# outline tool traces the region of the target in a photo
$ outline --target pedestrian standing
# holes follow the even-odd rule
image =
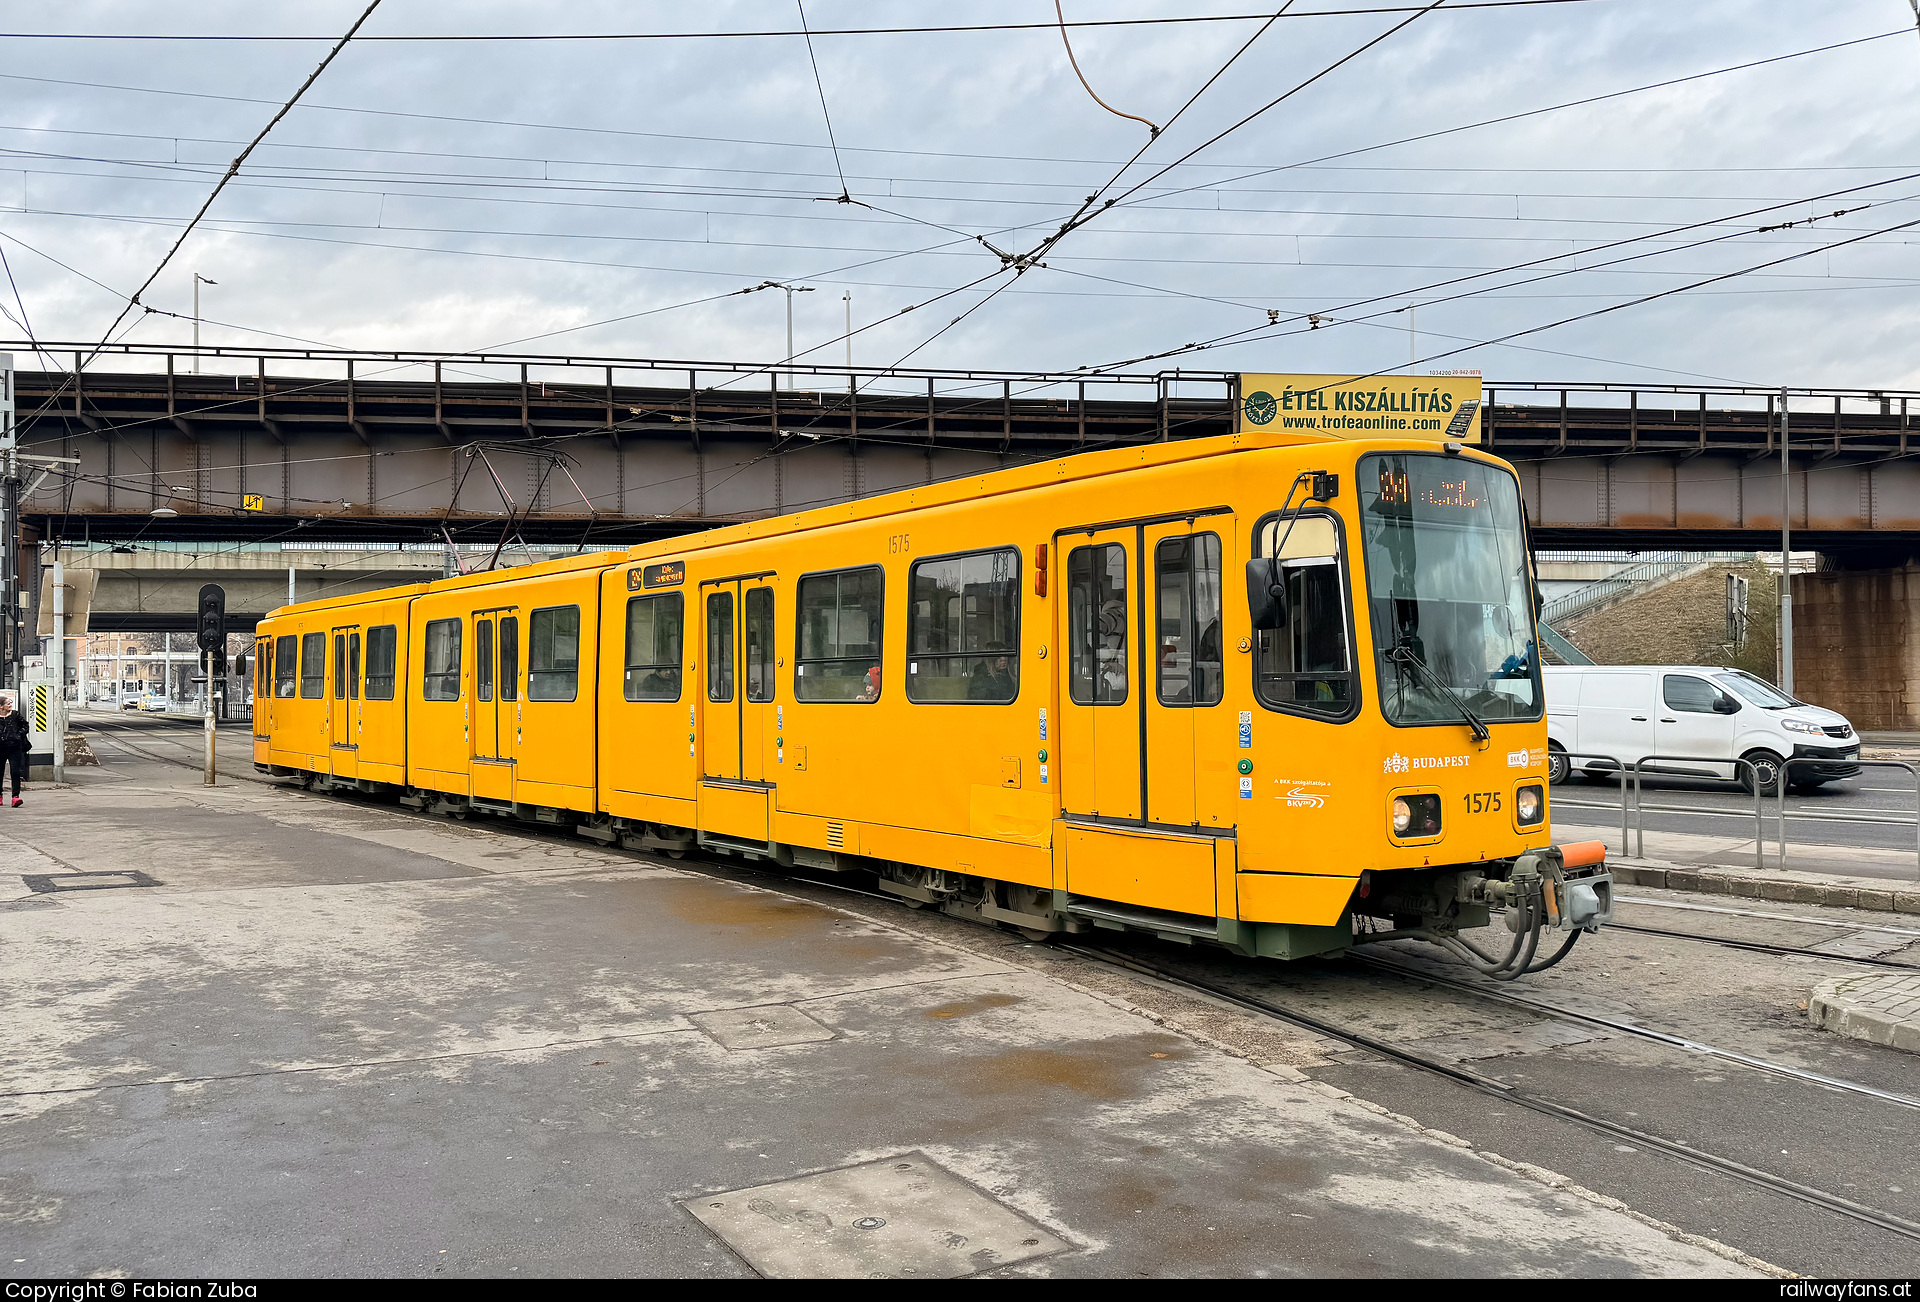
[[[0,695],[0,782],[4,779],[10,768],[12,790],[11,807],[18,807],[22,804],[21,785],[27,767],[30,744],[30,732],[26,719],[14,710],[13,699]]]

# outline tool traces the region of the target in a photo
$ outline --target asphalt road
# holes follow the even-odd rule
[[[1916,847],[1916,792],[1913,780],[1901,770],[1868,768],[1857,777],[1824,785],[1809,794],[1789,793],[1785,802],[1790,843],[1914,851]],[[1755,821],[1755,798],[1733,783],[1695,779],[1642,777],[1640,798],[1643,825],[1648,832],[1706,833],[1719,836],[1752,838]],[[1619,827],[1621,794],[1618,780],[1576,777],[1553,788],[1550,799],[1558,821]],[[1777,837],[1781,802],[1777,796],[1760,801],[1766,837]]]

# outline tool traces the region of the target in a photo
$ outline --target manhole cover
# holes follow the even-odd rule
[[[954,1278],[1063,1251],[1071,1245],[916,1152],[772,1184],[687,1200],[682,1204],[762,1275],[771,1278]]]
[[[791,1005],[769,1005],[694,1014],[689,1017],[696,1026],[729,1050],[744,1050],[832,1040],[836,1032]]]
[[[162,884],[140,870],[119,872],[88,872],[23,875],[22,880],[29,890],[35,893],[52,893],[70,891],[148,887],[154,887]]]

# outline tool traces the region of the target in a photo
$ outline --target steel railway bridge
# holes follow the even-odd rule
[[[497,538],[608,547],[1078,451],[1224,433],[1231,428],[1238,375],[1224,372],[1080,374],[758,365],[585,357],[227,349],[121,345],[90,361],[73,345],[16,345],[17,389],[21,450],[68,458],[21,503],[24,524],[42,539],[238,540],[292,537],[390,543]],[[1767,546],[1781,528],[1779,391],[1736,387],[1487,382],[1486,446],[1519,466],[1541,546]],[[1886,552],[1920,545],[1920,390],[1791,389],[1790,499],[1797,544],[1826,551]]]

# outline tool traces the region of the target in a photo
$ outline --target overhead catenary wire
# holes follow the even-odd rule
[[[1432,0],[1429,4],[1291,88],[1278,97],[1186,153],[1182,158],[1189,158],[1251,122],[1306,88],[1318,82],[1427,14],[1444,5],[1448,0]],[[1025,260],[1031,263],[1047,256],[1068,234],[1089,222],[1121,200],[1114,198],[1098,209],[1093,206],[1127,169],[1123,168],[1108,185],[1088,197],[1071,217],[1030,252]],[[1167,172],[1168,167],[1162,167],[1144,182],[1133,185],[1121,198],[1136,193],[1146,184]]]
[[[795,0],[807,49],[809,60],[819,99],[836,170],[840,180],[841,192],[838,201],[842,203],[850,202],[844,170],[841,165],[840,156],[811,34],[808,30],[803,0]]]
[[[130,297],[127,304],[104,333],[103,341],[110,336],[170,262],[230,181],[237,175],[248,157],[264,138],[293,108],[306,92],[346,46],[378,7],[382,0],[371,0],[366,8],[323,58],[319,64],[280,109],[236,157],[201,206],[153,270]]]
[[[704,40],[781,38],[810,34],[793,29],[756,29],[739,31],[669,32],[385,34],[363,38],[368,43],[487,43]],[[0,39],[186,43],[315,43],[333,40],[330,36],[275,33],[198,33],[26,32],[0,32]],[[931,35],[1052,29],[1057,23],[1025,22],[815,29],[810,36]],[[1159,26],[1260,21],[1266,13],[1077,20],[1065,25],[1085,28]],[[1464,0],[1453,7],[1460,10],[1521,8],[1602,3],[1606,0]],[[1415,4],[1302,10],[1293,16],[1300,18],[1334,18],[1408,12]]]
[[[1116,116],[1138,122],[1148,127],[1151,138],[1159,135],[1162,128],[1146,118],[1119,110],[1110,105],[1094,91],[1080,67],[1073,50],[1062,6],[1062,0],[1054,0],[1060,34],[1071,66],[1081,85],[1099,107]]]

